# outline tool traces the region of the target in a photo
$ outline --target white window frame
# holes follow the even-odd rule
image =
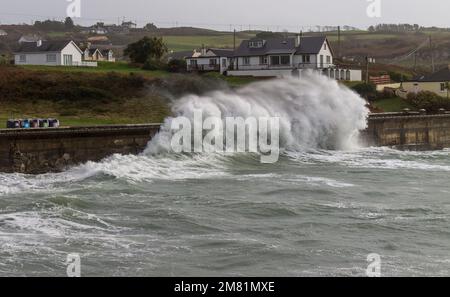
[[[25,63],[27,62],[27,55],[23,54],[19,55],[19,60],[20,62]]]
[[[250,57],[243,57],[243,65],[247,65],[246,66],[250,65]]]
[[[56,54],[47,54],[46,57],[46,62],[49,63],[55,63],[57,60]]]

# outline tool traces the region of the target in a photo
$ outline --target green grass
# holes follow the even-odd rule
[[[140,68],[131,66],[127,63],[123,62],[117,62],[113,63],[109,62],[99,62],[97,67],[81,67],[51,66],[30,65],[18,66],[25,69],[39,71],[48,71],[71,72],[79,72],[100,73],[117,72],[115,73],[126,74],[133,73],[142,75],[146,77],[165,77],[171,74],[165,71],[152,71],[144,70]]]
[[[93,108],[84,107],[80,104],[60,103],[48,100],[40,100],[33,102],[0,102],[0,128],[5,128],[7,119],[12,117],[17,118],[58,118],[63,126],[85,126],[98,125],[127,124],[160,123],[170,114],[169,106],[161,98],[153,97],[144,97],[142,98],[131,98],[123,99],[109,103],[99,103]]]
[[[384,111],[385,112],[399,112],[406,108],[409,108],[410,110],[414,110],[416,109],[405,100],[399,97],[394,97],[392,98],[382,99],[376,100],[376,101],[372,103],[375,107]]]

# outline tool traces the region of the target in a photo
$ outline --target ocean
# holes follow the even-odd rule
[[[369,264],[367,256],[374,253],[380,255],[381,276],[448,276],[450,272],[450,182],[450,151],[414,152],[364,146],[358,143],[358,131],[364,128],[367,111],[363,100],[354,93],[332,81],[316,76],[300,80],[276,80],[253,84],[238,90],[222,90],[199,96],[193,95],[174,100],[172,109],[175,116],[191,116],[193,110],[199,109],[208,115],[258,116],[267,115],[280,117],[280,157],[276,163],[262,164],[258,153],[172,153],[169,147],[171,118],[166,120],[159,135],[150,142],[146,151],[139,155],[114,155],[99,162],[89,162],[62,172],[39,175],[8,174],[0,173],[0,276],[65,276],[67,271],[67,255],[80,255],[81,276],[365,276]]]

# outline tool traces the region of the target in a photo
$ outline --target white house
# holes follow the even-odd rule
[[[193,72],[194,71],[216,71],[223,74],[226,70],[227,71],[233,58],[234,52],[233,50],[225,49],[209,49],[201,48],[203,49],[199,52],[194,51],[193,55],[186,58],[187,66],[187,71]]]
[[[93,62],[82,62],[82,56],[83,52],[81,50],[73,41],[45,41],[39,40],[36,42],[25,42],[21,43],[19,50],[14,53],[16,65],[35,65],[58,66],[97,66],[97,63]]]
[[[103,49],[91,47],[87,47],[83,52],[83,60],[86,61],[100,61],[115,62],[115,58],[114,55],[113,50],[109,49]]]
[[[301,75],[302,70],[311,69],[316,70],[321,72],[328,77],[340,80],[359,81],[363,78],[361,70],[349,69],[339,67],[334,64],[334,54],[332,49],[326,36],[303,37],[298,36],[293,38],[256,39],[244,40],[234,53],[234,57],[227,71],[227,75],[236,76],[277,77],[282,77],[296,75]]]
[[[1,29],[0,30],[0,36],[7,36],[8,35],[7,32]]]

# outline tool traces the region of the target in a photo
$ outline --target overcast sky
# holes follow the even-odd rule
[[[150,21],[161,27],[180,26],[193,26],[227,30],[231,27],[238,29],[261,29],[279,30],[288,29],[292,31],[318,25],[348,25],[363,28],[379,23],[417,23],[421,25],[431,26],[450,27],[450,19],[448,15],[450,8],[450,0],[371,0],[381,2],[381,18],[371,18],[367,16],[366,10],[370,0],[189,0],[80,0],[81,4],[81,18],[74,20],[80,24],[89,24],[100,20],[109,23],[116,23],[124,17],[129,20],[137,21],[140,25]],[[66,9],[69,4],[68,0],[0,0],[0,23],[5,24],[24,22],[29,23],[34,20],[44,19],[47,17],[61,19],[66,16]]]

